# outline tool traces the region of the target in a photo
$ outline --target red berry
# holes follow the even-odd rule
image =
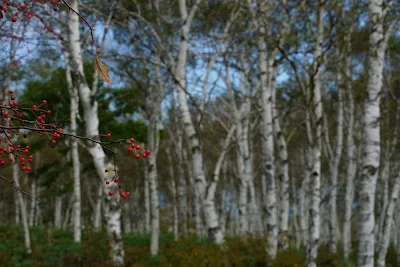
[[[107,179],[106,184],[109,185],[110,181],[109,182]]]
[[[32,107],[33,110],[36,110],[37,108],[36,104],[35,106],[34,104]]]
[[[46,105],[47,104],[47,100],[42,100],[42,105]]]
[[[17,20],[17,19],[14,15],[11,20],[12,22],[16,22]]]
[[[28,133],[26,132],[25,131],[23,135],[25,139],[27,136],[28,138]]]
[[[111,134],[109,133],[107,133],[107,137],[110,138],[111,136]]]
[[[117,176],[114,180],[115,183],[118,183],[119,182],[119,178]]]
[[[146,150],[145,154],[146,152],[146,155],[150,155],[150,150]]]
[[[30,146],[27,146],[24,148],[29,150],[30,148]]]
[[[135,158],[136,156],[136,159],[140,159],[140,154],[136,154]]]
[[[10,157],[8,160],[10,161],[8,162],[13,162],[14,160],[14,159]]]
[[[9,114],[6,112],[4,112],[3,115],[5,118],[8,118]]]
[[[51,110],[47,110],[47,114],[50,115],[51,114]]]
[[[128,147],[128,151],[130,154],[133,150],[134,149],[130,147],[129,149]]]
[[[26,166],[22,166],[21,169],[22,171],[26,171]]]
[[[31,167],[29,165],[27,168],[26,166],[26,171],[29,171],[27,172],[31,171]]]
[[[130,138],[130,142],[133,143],[135,142],[134,138]]]
[[[130,192],[126,192],[126,196],[129,197],[130,196]]]
[[[28,148],[27,150],[26,148],[23,152],[26,154],[30,153],[29,152]]]
[[[140,150],[141,146],[140,145],[136,145],[135,149],[136,147],[136,150]]]
[[[57,141],[55,140],[51,140],[51,142],[54,146],[55,145]]]
[[[8,94],[13,94],[15,92],[12,90],[7,91],[10,93]]]
[[[114,192],[110,191],[108,192],[109,196],[112,196],[114,194],[112,193]]]
[[[144,152],[142,155],[143,158],[146,158],[147,156]]]

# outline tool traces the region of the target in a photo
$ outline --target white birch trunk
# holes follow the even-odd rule
[[[80,164],[79,157],[78,144],[76,139],[72,138],[70,141],[71,156],[72,164],[72,169],[73,191],[74,196],[73,213],[73,224],[74,242],[81,242],[81,196],[80,173]],[[66,71],[66,78],[68,86],[70,101],[70,132],[73,136],[77,134],[77,117],[79,113],[79,99],[78,90],[73,83],[71,75],[71,70],[70,65],[68,61],[68,55],[65,50],[64,54],[64,58]]]
[[[18,197],[18,193],[16,192],[14,192],[14,202],[15,218],[15,225],[17,225],[17,227],[20,223],[20,210]]]
[[[220,244],[224,243],[224,238],[223,233],[219,225],[219,219],[216,211],[215,204],[215,195],[216,189],[219,179],[219,177],[223,162],[228,151],[230,142],[235,130],[235,126],[232,126],[227,135],[222,145],[222,148],[216,164],[214,169],[213,176],[211,183],[207,186],[205,199],[203,204],[204,208],[205,219],[208,229],[208,234],[216,244]]]
[[[360,181],[358,187],[358,210],[357,214],[358,230],[358,245],[357,266],[361,267],[374,266],[374,252],[375,242],[374,238],[375,216],[374,212],[376,184],[379,171],[380,157],[380,93],[382,86],[382,80],[384,56],[386,48],[386,42],[383,31],[383,0],[369,0],[370,24],[368,60],[368,81],[366,90],[367,94],[367,98],[364,103],[363,124],[363,150],[361,163],[362,165]]]
[[[178,196],[179,204],[180,226],[180,231],[182,235],[186,235],[187,231],[187,185],[184,170],[183,168],[178,168],[178,180],[179,178],[178,187]],[[182,134],[183,134],[182,130],[179,129],[177,145],[178,145],[177,155],[178,159],[178,166],[183,166],[183,138]]]
[[[279,165],[279,173],[278,178],[280,185],[279,200],[280,204],[279,213],[279,225],[280,237],[287,237],[288,233],[289,221],[289,165],[288,158],[287,145],[286,140],[281,128],[279,115],[277,111],[276,104],[276,88],[275,79],[276,75],[274,70],[273,77],[272,88],[272,111],[274,131],[277,142],[278,149]],[[280,249],[284,250],[288,248],[288,243],[286,242],[287,238],[280,238],[279,243]]]
[[[316,260],[318,251],[320,235],[320,205],[321,199],[320,195],[321,181],[321,154],[322,120],[322,101],[321,92],[322,80],[321,82],[322,74],[322,70],[320,66],[322,51],[322,45],[324,38],[324,27],[323,22],[324,8],[323,3],[319,0],[317,18],[318,26],[317,24],[318,30],[314,54],[314,61],[313,68],[314,72],[313,83],[314,84],[312,97],[314,122],[315,122],[314,127],[315,134],[312,145],[312,168],[310,176],[310,187],[311,197],[309,211],[310,216],[309,223],[309,236],[306,255],[308,267],[316,267]]]
[[[172,197],[172,202],[173,208],[172,206],[173,212],[173,231],[175,240],[179,240],[179,214],[178,210],[177,193],[175,179],[173,163],[171,154],[167,153],[169,171],[170,175],[171,182],[170,185],[170,189]]]
[[[30,227],[34,226],[35,208],[36,200],[32,199],[31,200],[30,204],[29,221],[29,225]],[[36,180],[33,180],[31,186],[31,191],[33,196],[36,197]]]
[[[191,160],[193,175],[196,187],[196,191],[200,199],[205,214],[208,232],[212,240],[217,243],[225,242],[219,225],[218,218],[215,209],[208,209],[205,205],[206,190],[207,184],[203,168],[203,156],[200,147],[199,138],[196,132],[192,119],[186,97],[186,66],[189,34],[190,30],[190,26],[200,0],[197,0],[191,9],[189,15],[186,6],[186,0],[179,0],[179,9],[181,14],[182,28],[182,37],[180,43],[177,66],[175,70],[177,87],[178,87],[178,96],[182,121],[188,141],[191,154]]]
[[[351,83],[351,74],[352,72],[351,57],[347,56],[345,69],[347,82],[346,83],[347,100],[346,111],[347,121],[346,152],[347,160],[346,173],[345,196],[345,206],[343,228],[343,254],[346,259],[348,258],[352,248],[351,243],[352,236],[351,235],[351,227],[352,213],[354,194],[354,181],[357,169],[357,161],[355,153],[356,149],[354,138],[354,124],[355,120],[354,115],[354,101]],[[346,38],[346,43],[347,47],[346,51],[348,55],[352,54],[351,53],[351,36],[352,32],[351,29]]]
[[[124,234],[125,233],[130,233],[132,230],[132,225],[131,221],[130,212],[131,208],[128,201],[125,201],[124,204],[123,225]]]
[[[98,190],[96,197],[95,211],[94,218],[94,230],[95,232],[99,232],[101,230],[102,224],[102,213],[101,211],[103,199],[102,197],[103,193],[103,185],[99,185]]]
[[[386,209],[382,211],[384,218],[384,222],[382,228],[382,235],[379,241],[379,247],[377,263],[378,267],[386,267],[386,255],[390,240],[390,234],[392,230],[392,225],[394,212],[400,192],[400,174],[396,179],[392,189],[392,191],[389,202]]]
[[[145,172],[144,189],[144,197],[145,215],[145,231],[146,233],[150,233],[151,226],[150,222],[151,216],[150,211],[151,213],[150,198],[149,180],[148,175],[148,171],[146,168]]]
[[[62,197],[60,196],[56,196],[55,199],[55,213],[54,222],[55,226],[57,229],[61,229],[62,225]]]
[[[268,253],[271,258],[275,258],[277,249],[278,241],[277,202],[277,197],[275,177],[275,168],[273,130],[272,101],[272,80],[274,73],[273,62],[274,64],[274,54],[273,52],[268,59],[264,37],[265,33],[265,27],[260,25],[260,36],[257,40],[257,44],[259,57],[259,68],[261,75],[260,79],[261,83],[261,92],[262,110],[261,117],[263,121],[262,126],[262,137],[263,165],[262,170],[263,172],[262,179],[265,179],[266,192],[263,192],[266,215],[266,231],[268,242]]]
[[[28,254],[31,254],[32,250],[31,249],[30,234],[28,222],[28,218],[26,208],[25,201],[24,201],[22,192],[17,191],[17,196],[18,202],[20,209],[21,219],[24,231],[24,243]],[[15,185],[19,188],[20,188],[19,179],[19,167],[18,163],[13,163],[12,167],[13,173],[13,177]],[[9,156],[13,158],[15,157],[11,156]]]
[[[98,104],[93,94],[98,88],[90,89],[84,73],[79,26],[80,26],[79,17],[73,12],[69,12],[69,37],[71,58],[77,75],[77,84],[79,91],[79,95],[83,108],[84,114],[85,128],[86,136],[93,138],[98,138],[99,134]],[[116,264],[124,264],[124,253],[121,226],[121,209],[119,203],[119,194],[112,197],[108,196],[109,188],[105,183],[107,179],[105,175],[105,160],[106,156],[102,147],[98,144],[91,143],[87,145],[86,149],[92,157],[98,177],[100,178],[99,182],[103,183],[103,190],[105,198],[104,209],[105,220],[107,225],[107,231],[109,242],[111,260]],[[71,0],[70,5],[75,11],[79,12],[77,0]]]
[[[327,205],[328,221],[328,247],[331,252],[336,254],[337,250],[337,245],[338,239],[337,234],[338,230],[337,219],[337,191],[338,185],[337,180],[339,168],[339,164],[341,159],[343,144],[343,91],[341,87],[342,85],[342,78],[339,68],[338,70],[337,76],[338,96],[338,109],[337,122],[336,147],[331,159],[330,166],[330,191]]]
[[[389,201],[389,185],[390,163],[390,153],[384,153],[383,160],[383,168],[381,168],[382,172],[381,170],[380,180],[378,176],[378,178],[382,187],[382,191],[381,192],[377,191],[376,195],[378,196],[378,205],[377,216],[379,220],[379,223],[377,228],[376,226],[374,230],[375,232],[376,242],[380,245],[383,232],[383,228],[386,216],[385,211],[387,208]],[[381,201],[379,201],[379,193],[381,193]],[[374,248],[378,251],[379,247],[378,246]]]
[[[246,165],[245,160],[248,155],[246,149],[248,142],[246,133],[248,125],[240,121],[241,119],[237,113],[236,124],[236,139],[238,144],[237,147],[237,163],[239,178],[239,198],[238,202],[239,218],[239,235],[243,236],[244,235],[248,234],[249,229],[248,222],[247,208],[248,200],[248,188],[249,182],[247,178],[246,171]]]
[[[160,229],[159,214],[159,201],[158,192],[157,169],[157,164],[156,159],[158,151],[159,143],[159,135],[156,118],[152,118],[150,122],[150,126],[148,132],[148,144],[149,148],[153,153],[148,157],[147,162],[147,168],[149,187],[150,191],[151,207],[151,234],[150,253],[154,256],[158,254],[159,246],[159,233]]]

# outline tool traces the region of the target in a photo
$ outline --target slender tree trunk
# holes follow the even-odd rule
[[[392,225],[394,212],[400,192],[400,173],[396,179],[392,189],[392,191],[389,202],[385,210],[382,211],[384,218],[382,233],[380,240],[377,263],[378,267],[386,267],[386,255],[390,240],[390,234],[392,230]]]
[[[342,78],[339,70],[337,76],[338,94],[338,113],[337,122],[338,120],[336,139],[336,147],[330,163],[330,191],[327,210],[329,218],[328,223],[328,246],[329,250],[333,253],[337,253],[337,241],[338,243],[337,231],[338,227],[337,222],[337,191],[338,185],[337,180],[339,168],[339,164],[341,159],[343,144],[343,91],[341,87],[342,85]]]
[[[354,194],[354,179],[356,174],[357,168],[357,161],[355,153],[356,149],[354,138],[354,121],[355,123],[354,114],[354,101],[351,82],[352,65],[351,61],[351,57],[347,55],[346,60],[345,72],[346,74],[346,86],[347,98],[346,113],[348,124],[347,122],[346,150],[347,162],[346,173],[345,196],[345,206],[343,228],[343,256],[347,259],[350,253],[352,248],[351,243],[351,225],[352,213]],[[352,30],[346,35],[346,43],[347,47],[346,51],[348,55],[352,54],[351,53],[351,40]]]
[[[84,72],[79,27],[80,26],[79,17],[73,12],[69,12],[69,40],[71,57],[75,70],[77,78],[77,86],[79,90],[79,96],[82,104],[84,115],[86,137],[98,138],[99,134],[98,104],[93,95],[97,89],[96,87],[90,89]],[[105,175],[105,164],[106,156],[103,149],[100,144],[95,144],[91,143],[86,146],[87,150],[92,157],[98,177],[100,178],[99,182],[103,183],[103,193],[105,197],[104,206],[104,211],[110,250],[110,259],[116,264],[121,266],[124,262],[124,253],[121,226],[121,209],[119,203],[119,195],[111,197],[108,195],[109,187],[104,183],[107,179]],[[78,1],[72,0],[70,3],[71,8],[78,12]]]
[[[74,221],[73,225],[74,239],[75,242],[81,242],[81,196],[80,173],[80,166],[79,157],[78,144],[76,140],[72,137],[71,142],[72,171],[74,184],[73,188],[74,196],[74,202],[73,206],[74,214]],[[77,88],[73,87],[71,96],[70,105],[70,128],[71,134],[77,134],[77,125],[76,118],[78,111],[78,95]]]
[[[315,134],[312,146],[312,163],[313,161],[312,170],[310,176],[310,187],[311,197],[310,206],[308,211],[310,215],[309,226],[309,236],[306,255],[307,259],[307,267],[316,267],[316,260],[318,251],[320,235],[320,205],[321,199],[320,195],[321,183],[321,154],[322,120],[322,98],[321,94],[322,78],[322,70],[320,66],[322,51],[322,45],[324,37],[324,26],[323,22],[324,8],[322,1],[319,1],[317,18],[318,24],[318,30],[316,44],[314,54],[314,61],[313,68],[314,72],[313,83],[314,84],[312,97],[314,121],[315,123],[314,128]]]
[[[159,223],[159,201],[158,192],[157,169],[156,159],[159,145],[159,135],[156,118],[152,118],[150,122],[148,137],[149,148],[152,152],[147,161],[148,163],[147,167],[149,186],[150,191],[151,207],[151,238],[150,251],[153,256],[158,254],[159,246]]]
[[[358,247],[357,266],[360,267],[374,266],[374,252],[375,242],[374,238],[375,216],[374,212],[376,184],[379,171],[380,157],[380,93],[382,85],[383,66],[387,40],[384,35],[383,30],[383,0],[369,0],[370,24],[368,60],[368,80],[366,89],[367,95],[364,105],[363,132],[363,142],[362,165],[360,181],[357,189],[358,193],[358,211],[357,216],[358,228]]]
[[[20,224],[20,210],[18,197],[18,193],[16,192],[14,192],[14,200],[15,216],[15,225],[19,226],[18,225]]]
[[[196,187],[196,191],[198,195],[200,202],[203,206],[203,210],[206,218],[210,220],[206,220],[207,226],[207,230],[211,239],[218,243],[223,243],[224,241],[222,232],[219,225],[218,220],[214,220],[210,218],[218,218],[215,209],[209,209],[203,205],[205,205],[206,190],[207,184],[203,168],[203,156],[200,147],[200,140],[193,123],[186,97],[186,69],[188,44],[190,28],[191,23],[197,9],[200,0],[197,0],[192,7],[189,14],[188,13],[185,0],[179,0],[179,9],[181,14],[182,28],[182,36],[179,49],[178,60],[175,71],[178,90],[178,96],[180,107],[181,116],[182,118],[181,123],[183,123],[189,145],[189,149],[191,153],[191,160],[193,175]]]
[[[187,231],[187,185],[184,170],[183,168],[178,168],[178,180],[179,178],[178,187],[178,197],[179,203],[180,225],[180,231],[182,235],[186,235]],[[178,137],[177,145],[178,145],[177,155],[178,161],[178,166],[183,166],[183,138],[182,134],[183,134],[181,130],[179,130]]]
[[[29,221],[29,225],[30,227],[34,226],[35,208],[36,200],[32,199],[31,200],[30,204]],[[36,180],[33,180],[31,186],[31,191],[33,196],[36,197]]]
[[[55,211],[54,224],[57,229],[61,229],[62,225],[62,197],[60,196],[56,196],[55,199]]]
[[[281,128],[280,123],[280,119],[277,111],[276,104],[276,88],[275,79],[276,75],[274,70],[273,76],[272,91],[272,111],[274,131],[277,142],[278,149],[279,165],[279,173],[278,178],[280,185],[280,190],[279,199],[280,203],[279,216],[279,225],[280,237],[287,237],[288,233],[289,219],[289,165],[288,158],[287,145],[286,140]],[[283,250],[288,249],[288,243],[286,242],[287,238],[280,238],[279,243],[279,247]]]
[[[265,29],[263,25],[260,29],[260,36],[257,40],[258,51],[259,55],[259,65],[261,76],[261,88],[262,110],[261,117],[263,121],[262,126],[263,167],[262,168],[263,174],[262,178],[267,180],[265,182],[267,192],[264,198],[266,210],[266,228],[268,243],[268,253],[271,258],[275,258],[277,249],[278,241],[277,202],[277,197],[275,177],[275,165],[273,131],[272,96],[272,88],[273,84],[271,80],[274,74],[274,70],[273,66],[274,60],[274,56],[272,53],[268,59],[267,56],[266,45],[264,39]]]
[[[94,218],[94,228],[95,232],[100,232],[102,225],[102,214],[101,210],[103,199],[102,197],[103,193],[103,185],[99,185],[96,197],[95,211]]]
[[[151,216],[150,211],[151,213],[150,198],[149,179],[148,173],[148,169],[145,170],[144,190],[144,196],[145,214],[145,231],[146,233],[150,233],[151,226],[150,221]]]
[[[130,233],[132,231],[132,227],[130,214],[131,208],[129,204],[129,202],[125,201],[123,205],[124,205],[123,223],[123,227],[124,233]]]
[[[25,202],[23,198],[23,194],[22,193],[18,191],[17,193],[17,197],[20,209],[21,215],[21,220],[23,225],[24,233],[24,239],[25,247],[27,251],[28,254],[31,254],[32,250],[31,249],[30,232],[29,230],[28,219]],[[19,166],[16,162],[12,165],[14,184],[15,182],[15,186],[20,187],[19,180]]]
[[[175,241],[179,239],[179,214],[178,210],[177,193],[175,181],[174,169],[173,164],[172,157],[170,153],[167,153],[169,172],[171,181],[170,186],[172,198],[173,212],[173,229]]]

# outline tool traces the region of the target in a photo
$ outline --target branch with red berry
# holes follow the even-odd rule
[[[72,134],[64,132],[59,123],[50,122],[51,110],[43,108],[48,104],[44,99],[40,105],[34,105],[30,107],[21,106],[17,101],[13,91],[9,89],[7,98],[0,101],[0,166],[7,164],[5,163],[15,164],[19,164],[21,171],[28,172],[32,170],[31,164],[34,159],[30,152],[30,146],[27,144],[19,144],[16,138],[21,132],[25,139],[32,133],[38,134],[40,137],[49,139],[49,145],[53,148],[56,146],[59,139],[67,137],[86,141],[92,143],[98,144],[113,155],[115,175],[113,181],[118,187],[121,197],[125,198],[129,197],[130,193],[125,191],[119,183],[115,158],[117,153],[108,146],[115,144],[126,147],[128,153],[134,153],[136,159],[145,158],[150,155],[150,150],[143,149],[139,144],[135,144],[134,138],[126,139],[120,139],[112,141],[101,141],[101,137],[111,138],[111,133],[100,134],[100,136],[86,137]],[[18,190],[29,197],[37,199],[16,186],[13,181],[11,181],[2,176],[0,178],[13,185]],[[114,192],[110,191],[108,195],[112,196]],[[32,115],[36,120],[29,119]],[[111,182],[107,181],[107,185]]]

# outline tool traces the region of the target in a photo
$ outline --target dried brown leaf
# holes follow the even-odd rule
[[[105,63],[102,62],[99,58],[95,57],[95,69],[101,79],[105,82],[109,84],[112,84],[112,82],[108,73],[109,68],[108,67]]]

